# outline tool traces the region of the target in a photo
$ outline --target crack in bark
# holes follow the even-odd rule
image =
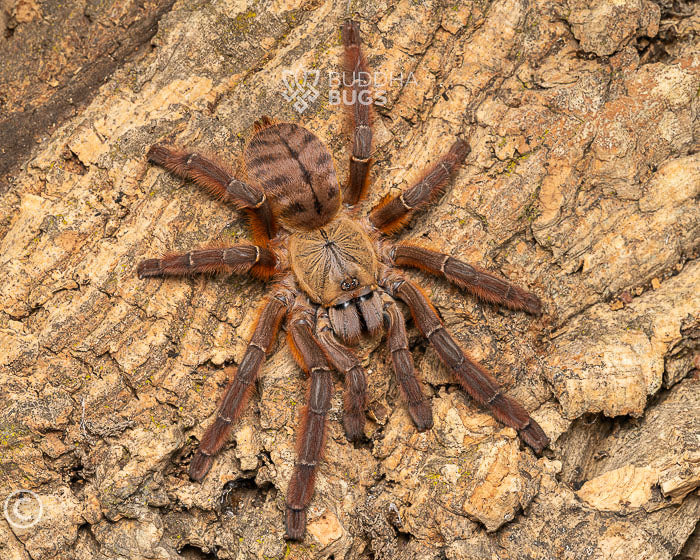
[[[90,67],[81,72],[53,95],[44,103],[35,107],[30,111],[15,112],[0,121],[0,146],[12,146],[13,150],[0,159],[0,194],[4,194],[9,188],[9,182],[5,179],[24,161],[35,146],[37,137],[49,133],[53,124],[63,121],[74,111],[78,111],[89,103],[107,78],[123,65],[132,61],[139,48],[148,43],[156,33],[160,19],[171,10],[175,0],[165,0],[151,16],[135,22],[130,29],[121,39],[116,47],[110,43],[113,51],[107,51],[95,60]]]

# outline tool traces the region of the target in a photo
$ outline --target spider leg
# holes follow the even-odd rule
[[[390,254],[395,265],[405,267],[412,267],[421,269],[438,276],[442,277],[484,300],[518,310],[524,310],[534,314],[540,314],[542,310],[542,303],[537,296],[491,273],[442,253],[426,248],[401,242],[393,247]]]
[[[320,345],[334,369],[343,374],[345,379],[343,422],[347,439],[351,441],[359,440],[362,436],[365,423],[365,408],[367,400],[367,384],[364,371],[356,355],[348,348],[338,342],[334,336],[327,309],[319,307],[316,336]]]
[[[250,219],[256,240],[267,241],[275,235],[276,229],[270,203],[265,194],[259,187],[251,185],[239,180],[219,165],[197,153],[183,151],[160,145],[154,145],[149,149],[147,157],[150,161],[159,165],[180,177],[194,181],[198,185],[219,198],[232,202],[240,209],[245,210]]]
[[[288,538],[292,540],[302,540],[306,525],[306,510],[310,502],[314,489],[316,475],[325,441],[326,418],[330,405],[332,391],[331,368],[318,341],[313,334],[315,319],[313,309],[303,304],[293,310],[288,329],[288,339],[295,359],[310,378],[307,405],[303,410],[302,419],[297,441],[297,461],[288,487],[286,521]]]
[[[393,366],[400,388],[407,403],[409,413],[419,432],[433,428],[433,420],[430,402],[423,394],[415,372],[413,360],[408,348],[408,342],[405,327],[405,321],[394,299],[386,293],[384,306],[385,320],[387,327],[387,341],[391,355]]]
[[[370,211],[369,218],[373,226],[388,234],[398,231],[405,225],[413,212],[429,203],[442,193],[442,189],[458,166],[462,163],[471,150],[470,146],[463,140],[459,139],[453,143],[448,152],[437,161],[425,174],[421,180],[405,190],[400,195],[393,197],[387,196]]]
[[[241,244],[225,248],[214,248],[197,250],[182,254],[171,254],[161,258],[154,258],[141,261],[137,267],[137,271],[140,278],[148,277],[173,276],[212,272],[226,272],[242,274],[248,272],[258,277],[269,278],[275,269],[277,261],[275,254],[270,250],[256,245],[248,244]]]
[[[265,303],[250,340],[234,377],[227,386],[215,419],[206,430],[190,465],[190,477],[195,480],[201,480],[206,476],[212,464],[214,455],[219,451],[225,442],[234,424],[239,417],[247,402],[266,355],[275,340],[281,321],[287,312],[291,298],[288,292],[280,290]]]
[[[522,440],[539,453],[549,444],[549,440],[542,429],[537,423],[518,402],[502,394],[497,381],[486,371],[484,367],[473,360],[460,348],[445,327],[429,300],[416,285],[396,273],[386,275],[384,285],[388,291],[406,303],[418,328],[433,346],[441,360],[451,370],[462,388],[478,402],[490,408],[495,417],[503,423],[516,429]]]
[[[360,31],[358,22],[351,20],[346,20],[342,26],[341,33],[345,51],[344,74],[344,84],[352,84],[353,96],[352,100],[353,130],[353,148],[350,160],[350,168],[348,185],[343,192],[343,199],[346,204],[355,205],[365,194],[370,163],[370,156],[372,140],[372,132],[370,124],[370,107],[371,103],[369,85],[369,71],[360,47]]]

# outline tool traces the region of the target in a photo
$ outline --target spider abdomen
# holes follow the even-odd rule
[[[292,229],[310,230],[323,226],[334,218],[341,206],[341,194],[331,154],[324,145],[313,133],[301,126],[291,123],[272,124],[268,119],[258,125],[258,130],[245,149],[244,158],[248,179],[258,184],[270,196],[275,213],[284,224]]]

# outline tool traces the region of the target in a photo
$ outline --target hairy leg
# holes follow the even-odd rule
[[[344,75],[344,84],[352,83],[351,87],[353,94],[352,104],[353,126],[353,147],[350,162],[350,172],[348,184],[343,193],[343,199],[346,204],[355,205],[365,194],[370,163],[370,158],[372,139],[372,131],[370,125],[370,109],[369,72],[360,47],[360,36],[359,23],[348,19],[343,25],[341,31],[345,52]]]
[[[395,265],[405,267],[414,267],[442,277],[482,299],[489,302],[498,304],[517,310],[524,310],[534,314],[541,314],[542,304],[537,296],[491,273],[442,253],[426,248],[401,242],[391,249],[390,255]]]
[[[344,375],[345,381],[343,421],[346,435],[349,441],[359,440],[362,436],[365,423],[365,408],[367,400],[367,384],[364,371],[356,355],[348,348],[338,342],[334,336],[327,309],[319,308],[316,336],[323,350],[334,368]]]
[[[297,441],[297,459],[288,490],[286,519],[287,529],[287,538],[294,540],[302,540],[306,525],[306,511],[314,491],[316,475],[325,441],[326,422],[332,391],[331,368],[318,341],[313,334],[315,319],[313,310],[305,305],[296,305],[289,320],[288,338],[294,357],[310,378],[307,405],[303,410],[302,419]]]
[[[277,260],[275,254],[270,250],[253,244],[240,244],[235,246],[224,248],[214,248],[191,251],[184,254],[171,254],[158,259],[148,259],[140,262],[136,270],[140,278],[148,277],[177,276],[198,273],[225,272],[241,274],[249,272],[259,278],[269,278],[275,270]]]
[[[458,138],[453,144],[448,152],[437,161],[425,174],[422,179],[399,195],[394,197],[386,197],[370,211],[369,218],[373,226],[389,234],[400,230],[406,223],[415,210],[425,206],[441,194],[443,188],[456,169],[464,160],[471,150],[470,146],[464,141]]]
[[[433,420],[430,402],[423,394],[415,372],[413,360],[408,347],[408,342],[405,327],[405,321],[394,299],[386,293],[384,306],[385,320],[387,327],[387,341],[391,355],[393,367],[400,387],[408,406],[409,413],[419,432],[427,430],[433,427]]]
[[[148,158],[152,162],[158,164],[180,177],[191,180],[219,198],[232,202],[239,208],[245,211],[250,219],[255,238],[261,242],[265,242],[274,236],[276,229],[270,204],[263,191],[257,187],[246,183],[237,179],[219,165],[208,159],[196,153],[183,151],[161,145],[154,145],[149,149]]]
[[[418,287],[397,273],[386,273],[383,284],[390,294],[396,296],[407,304],[419,329],[436,350],[442,362],[451,370],[463,389],[478,402],[490,408],[495,417],[503,423],[516,429],[522,440],[539,453],[549,444],[549,440],[541,428],[517,401],[503,395],[497,382],[483,367],[468,356],[457,344],[443,324],[431,303]]]
[[[234,424],[239,417],[247,402],[266,355],[275,339],[281,320],[285,315],[293,295],[285,290],[281,290],[265,302],[250,341],[233,379],[229,383],[226,389],[215,419],[207,429],[190,464],[190,478],[201,481],[208,472],[212,464],[214,456],[224,444]]]

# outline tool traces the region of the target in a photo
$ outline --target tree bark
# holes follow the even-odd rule
[[[0,71],[0,249],[4,281],[0,285],[0,498],[8,505],[0,522],[0,555],[4,558],[336,558],[658,559],[693,558],[700,548],[694,529],[700,516],[700,343],[700,209],[700,53],[700,6],[691,2],[506,0],[398,2],[142,2],[110,3],[4,2],[0,48],[8,65]],[[327,440],[303,543],[284,541],[284,507],[306,382],[281,335],[263,367],[253,398],[203,483],[188,479],[189,460],[250,337],[266,285],[244,276],[138,280],[135,265],[146,258],[251,238],[239,212],[146,161],[147,148],[160,141],[215,155],[233,168],[256,119],[263,115],[304,125],[331,149],[341,183],[346,181],[351,144],[345,108],[335,104],[331,77],[341,69],[340,24],[349,13],[360,21],[365,57],[387,99],[375,108],[373,162],[365,210],[411,183],[460,136],[469,142],[472,152],[433,208],[417,214],[398,238],[417,241],[503,276],[541,296],[546,310],[540,318],[483,304],[437,278],[410,271],[405,274],[427,290],[454,337],[533,415],[553,442],[540,458],[463,393],[410,322],[408,334],[417,372],[433,405],[434,429],[417,434],[395,380],[384,340],[365,340],[358,351],[367,374],[369,400],[364,442],[351,446],[342,431],[343,379],[335,378]],[[285,70],[318,72],[317,95],[296,106],[286,98]]]

